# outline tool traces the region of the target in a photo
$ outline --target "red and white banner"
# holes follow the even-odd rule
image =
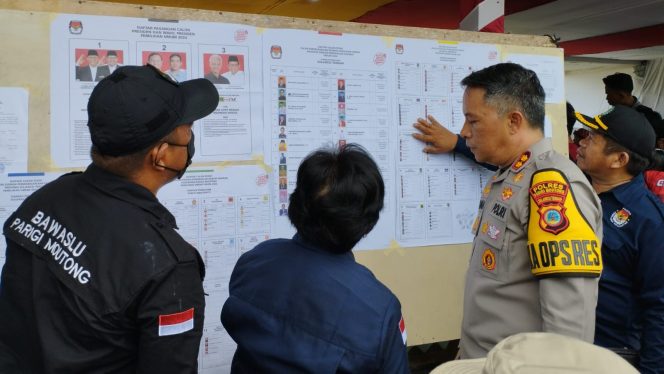
[[[459,27],[461,30],[474,31],[481,31],[499,33],[504,33],[504,0],[485,0],[483,1],[477,1],[476,5],[460,22]]]

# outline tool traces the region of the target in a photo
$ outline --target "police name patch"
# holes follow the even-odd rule
[[[577,206],[569,183],[565,177],[560,171],[554,169],[540,170],[532,176],[530,191],[530,215],[528,227],[528,251],[531,264],[531,271],[536,277],[551,276],[585,276],[596,277],[600,275],[602,268],[602,263],[600,243],[594,231]]]
[[[491,208],[490,212],[494,217],[498,218],[502,221],[504,221],[508,208],[507,206],[499,202],[495,202]]]

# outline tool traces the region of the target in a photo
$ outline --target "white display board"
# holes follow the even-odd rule
[[[219,321],[220,310],[228,295],[228,280],[238,256],[266,239],[291,236],[294,231],[287,219],[288,197],[294,188],[297,169],[305,155],[322,146],[337,147],[356,142],[367,149],[379,165],[386,184],[385,206],[375,230],[358,244],[356,250],[363,250],[463,243],[472,241],[470,229],[487,173],[480,167],[457,155],[430,155],[422,153],[422,144],[412,138],[412,124],[420,117],[432,115],[457,133],[464,121],[460,80],[471,72],[505,59],[497,45],[256,27],[248,25],[195,21],[166,21],[141,18],[61,14],[53,16],[50,29],[50,161],[53,169],[83,168],[90,162],[86,104],[99,76],[116,60],[121,65],[141,65],[151,61],[178,80],[209,77],[219,90],[220,104],[215,112],[194,124],[197,150],[193,165],[183,178],[161,189],[158,198],[176,217],[181,235],[198,249],[206,265],[206,317],[199,359],[200,373],[228,373],[235,346]],[[8,216],[28,194],[59,174],[35,173],[3,175],[0,215]],[[558,97],[563,70],[555,68],[556,57],[540,59],[523,55],[510,57],[546,71],[545,89]],[[229,61],[237,59],[240,74],[230,75]],[[97,69],[87,69],[88,55],[97,56]],[[24,109],[14,117],[28,121]]]

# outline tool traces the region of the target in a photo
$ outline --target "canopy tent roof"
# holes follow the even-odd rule
[[[664,58],[664,0],[627,0],[617,1],[595,0],[505,0],[504,26],[507,33],[535,35],[549,35],[559,40],[560,46],[564,48],[566,56],[576,60],[601,61],[605,60],[634,61]],[[480,0],[261,0],[226,0],[222,1],[206,0],[111,0],[115,2],[136,3],[248,13],[395,25],[450,29],[458,29],[460,22]]]

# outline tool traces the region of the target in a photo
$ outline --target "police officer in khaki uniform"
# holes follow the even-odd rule
[[[69,173],[46,185],[27,198],[5,223],[3,231],[7,242],[7,253],[0,284],[0,373],[196,373],[198,352],[203,326],[204,298],[202,282],[204,272],[201,257],[177,232],[175,219],[155,196],[160,187],[183,175],[194,153],[192,123],[212,112],[218,105],[218,94],[213,84],[202,78],[179,84],[152,66],[124,66],[97,84],[89,99],[88,110],[93,162],[84,172]]]
[[[459,137],[443,127],[433,118],[421,119],[414,125],[419,131],[414,137],[427,143],[425,152],[437,153],[455,151],[467,154],[478,162],[496,166],[497,172],[483,190],[477,218],[473,227],[475,238],[465,285],[464,308],[460,347],[462,359],[484,357],[492,347],[505,337],[522,332],[554,332],[593,342],[597,296],[597,279],[602,269],[601,252],[601,205],[586,178],[568,158],[553,151],[550,141],[543,136],[544,110],[544,92],[535,73],[516,64],[504,63],[491,66],[471,74],[461,82],[466,88],[463,100],[463,108],[466,120]]]

